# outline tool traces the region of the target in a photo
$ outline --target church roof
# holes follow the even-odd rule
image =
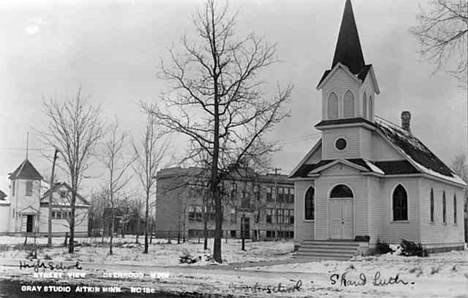
[[[13,180],[14,179],[19,179],[38,180],[42,180],[43,178],[40,174],[28,159],[25,159],[17,169],[11,174],[10,173],[9,179]]]
[[[73,190],[72,187],[65,182],[58,182],[60,183],[55,183],[53,188],[53,192],[55,192],[63,188],[65,188],[70,192],[74,191]],[[77,192],[76,195],[77,200],[76,204],[79,205],[78,199],[79,200],[84,204],[87,205],[90,205],[90,203],[82,196]],[[48,190],[43,193],[41,198],[40,201],[46,203],[48,203],[50,188]]]
[[[319,86],[326,78],[337,64],[340,63],[347,67],[352,74],[353,74],[363,82],[369,72],[371,65],[366,65],[364,59],[353,11],[351,1],[347,0],[346,1],[341,24],[334,55],[331,68],[330,70],[325,71],[318,85]]]
[[[357,74],[364,68],[365,64],[360,42],[357,28],[355,20],[351,2],[350,0],[346,0],[341,25],[335,50],[335,52],[331,69],[339,62],[347,66],[353,74]]]
[[[382,118],[375,116],[375,125],[384,136],[403,153],[408,161],[417,166],[420,171],[427,174],[458,183],[465,184],[462,179],[457,176],[454,172],[431,151],[417,138],[410,133],[399,126],[392,123]]]

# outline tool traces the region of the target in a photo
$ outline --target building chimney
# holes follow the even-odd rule
[[[411,117],[411,113],[408,111],[403,111],[401,114],[401,126],[402,128],[410,133],[411,133],[410,124]]]

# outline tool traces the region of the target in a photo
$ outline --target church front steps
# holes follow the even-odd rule
[[[351,241],[328,241],[308,240],[304,240],[298,250],[294,255],[294,258],[298,259],[317,260],[349,260],[354,256],[358,254],[358,250],[360,245],[359,242]]]

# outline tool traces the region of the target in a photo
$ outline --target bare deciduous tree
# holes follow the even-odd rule
[[[90,158],[93,152],[94,147],[101,138],[103,134],[103,126],[100,120],[101,108],[89,104],[82,96],[80,88],[74,98],[62,103],[54,99],[44,100],[44,112],[45,116],[48,121],[48,125],[43,131],[39,132],[44,142],[48,145],[59,149],[66,164],[65,170],[68,176],[72,190],[70,205],[71,207],[71,217],[69,222],[70,232],[70,239],[68,247],[68,252],[73,254],[74,250],[75,212],[76,195],[80,187],[84,172],[88,169]]]
[[[213,257],[218,262],[222,262],[221,247],[223,214],[219,185],[223,174],[229,165],[249,165],[269,162],[268,154],[276,150],[276,144],[265,140],[264,135],[271,130],[274,125],[289,115],[283,108],[284,104],[290,97],[292,85],[285,89],[277,88],[277,94],[271,97],[264,94],[263,85],[259,78],[259,72],[277,62],[276,55],[276,46],[268,43],[262,38],[252,33],[241,39],[235,37],[236,14],[230,15],[227,4],[218,8],[214,0],[207,0],[206,4],[193,18],[197,39],[192,41],[184,35],[181,42],[182,52],[178,55],[175,50],[170,50],[171,59],[169,65],[161,63],[161,78],[171,85],[171,92],[162,95],[161,104],[150,106],[144,106],[148,113],[155,116],[159,124],[169,132],[174,132],[187,136],[191,141],[185,158],[210,171],[209,185],[210,197],[214,200],[216,219]]]
[[[467,62],[468,22],[468,2],[465,0],[432,0],[428,2],[432,8],[429,12],[421,10],[417,17],[419,24],[410,29],[411,34],[419,41],[421,55],[431,62],[435,63],[438,71],[444,64],[455,63],[449,72],[466,88],[467,84],[468,60]]]
[[[155,194],[155,189],[156,182],[155,177],[163,159],[167,148],[167,143],[163,143],[160,137],[156,131],[156,122],[153,115],[148,115],[148,119],[146,125],[144,133],[139,143],[133,143],[134,153],[135,151],[136,161],[134,165],[134,170],[138,177],[143,188],[145,196],[145,234],[144,253],[148,253],[149,242],[148,244],[149,216],[150,208],[155,205],[150,203],[150,198],[152,194]]]
[[[125,174],[135,160],[134,156],[125,157],[125,147],[127,143],[127,134],[119,132],[119,126],[117,120],[115,123],[111,126],[108,140],[105,143],[103,152],[104,156],[102,162],[104,163],[108,177],[107,178],[108,199],[110,204],[111,212],[111,229],[109,245],[109,254],[113,255],[113,238],[115,218],[115,213],[116,203],[115,198],[129,182],[131,177]]]

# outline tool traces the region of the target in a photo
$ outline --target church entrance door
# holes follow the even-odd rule
[[[353,198],[345,198],[335,199],[331,198],[329,201],[330,221],[330,239],[344,240],[345,239],[354,239],[353,218]]]

